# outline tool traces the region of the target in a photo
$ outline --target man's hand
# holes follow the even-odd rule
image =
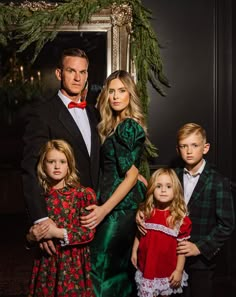
[[[189,241],[181,241],[178,243],[177,250],[177,254],[179,255],[183,255],[187,257],[192,256],[196,256],[200,254],[200,252],[197,246],[193,243]]]
[[[56,249],[54,244],[52,240],[45,240],[41,242],[40,243],[39,245],[42,250],[47,252],[48,254],[52,256],[54,254],[56,254]]]

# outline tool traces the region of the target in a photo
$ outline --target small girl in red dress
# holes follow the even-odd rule
[[[137,270],[135,276],[138,292],[138,296],[143,297],[164,296],[168,296],[174,293],[182,293],[182,287],[187,285],[187,275],[184,270],[185,257],[176,253],[177,242],[181,240],[187,240],[190,236],[191,226],[191,222],[187,214],[187,208],[184,200],[182,187],[175,173],[172,169],[162,168],[154,172],[150,179],[147,191],[145,202],[140,206],[140,210],[144,213],[145,219],[145,225],[147,232],[145,236],[137,235],[134,242],[131,259],[133,264]]]
[[[37,224],[32,227],[26,238],[30,241],[38,241],[52,238],[56,252],[50,255],[44,251],[38,249],[38,255],[35,257],[29,291],[29,296],[66,297],[92,297],[94,294],[90,277],[90,252],[88,244],[94,237],[94,230],[81,226],[79,219],[81,215],[87,214],[85,208],[91,204],[96,203],[96,198],[93,190],[80,185],[75,166],[75,161],[72,149],[69,144],[62,140],[52,140],[47,142],[40,152],[40,157],[37,170],[39,181],[45,192],[45,197],[49,216],[55,224],[43,222]]]

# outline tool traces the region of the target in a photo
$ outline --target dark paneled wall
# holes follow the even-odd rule
[[[167,97],[162,97],[149,86],[151,100],[149,112],[149,128],[151,139],[159,149],[159,158],[155,161],[158,166],[170,164],[176,158],[175,143],[175,137],[177,129],[186,122],[198,122],[206,128],[211,145],[211,149],[208,155],[208,160],[216,164],[220,171],[231,178],[232,172],[232,40],[231,35],[232,31],[231,0],[201,0],[195,1],[181,0],[177,1],[167,0],[144,0],[142,5],[151,9],[153,16],[152,24],[158,37],[161,47],[161,52],[165,73],[171,84],[171,89],[166,89]]]

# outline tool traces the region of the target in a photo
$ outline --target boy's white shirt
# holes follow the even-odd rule
[[[183,180],[184,190],[184,196],[186,204],[188,204],[189,201],[196,185],[202,172],[204,169],[206,162],[203,158],[203,162],[201,166],[195,174],[193,176],[185,167],[184,170]]]

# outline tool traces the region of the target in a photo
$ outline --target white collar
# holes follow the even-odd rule
[[[184,168],[184,173],[188,173],[190,175],[194,177],[201,174],[203,171],[206,163],[205,159],[203,159],[203,163],[202,164],[198,170],[198,171],[193,174],[191,174],[189,170],[186,168]]]

